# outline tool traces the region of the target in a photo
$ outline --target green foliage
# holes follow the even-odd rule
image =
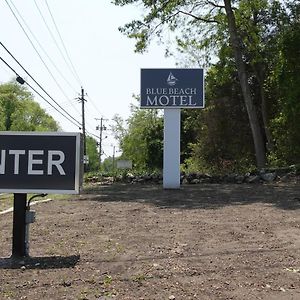
[[[245,106],[233,49],[229,39],[229,33],[226,14],[224,8],[224,1],[219,0],[213,1],[204,0],[196,1],[183,0],[169,1],[127,0],[114,0],[115,5],[140,4],[144,9],[144,16],[122,27],[121,31],[131,38],[136,40],[136,51],[143,53],[153,38],[164,39],[164,33],[172,32],[179,56],[179,64],[190,67],[207,66],[207,71],[205,91],[206,95],[206,108],[200,111],[196,110],[182,111],[182,119],[181,161],[184,170],[198,170],[218,172],[225,171],[242,171],[253,168],[255,161],[255,151],[248,112]],[[268,156],[270,164],[276,166],[299,163],[300,157],[300,47],[300,28],[299,24],[300,6],[299,1],[288,1],[254,0],[230,1],[234,7],[234,13],[242,55],[254,108],[258,116],[258,122]],[[122,134],[121,143],[124,154],[131,158],[141,168],[149,168],[149,157],[155,158],[150,152],[152,139],[157,153],[160,146],[160,136],[149,130],[149,117],[151,113],[134,110],[128,124],[128,132]],[[168,44],[167,55],[173,55],[171,48]],[[138,145],[139,153],[135,153]]]
[[[57,131],[59,127],[56,121],[41,108],[38,103],[33,100],[33,96],[24,87],[14,83],[8,83],[0,85],[0,130],[8,131]]]
[[[87,166],[87,171],[95,171],[99,170],[99,155],[97,149],[97,142],[94,138],[87,136],[86,139],[86,144],[87,154],[89,158],[89,163]]]
[[[113,175],[115,165],[114,167],[113,163],[114,163],[113,157],[112,157],[108,156],[110,157],[105,158],[101,166],[101,170],[102,170],[104,174],[109,174]]]
[[[274,152],[270,157],[270,161],[276,165],[294,164],[300,162],[300,100],[300,50],[299,46],[300,42],[300,24],[299,20],[300,12],[300,4],[295,4],[291,6],[291,12],[289,22],[282,30],[278,44],[278,54],[274,63],[275,67],[270,80],[270,85],[276,93],[277,99],[277,105],[275,109],[275,115],[272,121],[272,129],[274,133],[275,141],[275,147]]]
[[[125,157],[132,160],[135,167],[141,170],[153,170],[162,168],[162,151],[163,127],[162,118],[158,116],[157,110],[141,110],[137,108],[133,108],[133,113],[132,117],[128,119],[128,132],[123,141],[122,145],[123,157]]]
[[[195,5],[195,1],[178,0],[166,1],[133,0],[113,0],[114,5],[122,6],[130,4],[137,4],[144,7],[144,15],[138,20],[134,20],[119,28],[120,31],[129,37],[136,40],[135,51],[143,53],[146,50],[153,38],[158,38],[162,43],[164,40],[164,33],[174,32],[179,33],[178,28],[186,28],[182,32],[182,40],[184,40],[187,35],[192,36],[193,27],[198,36],[201,32],[202,36],[212,35],[214,32],[214,27],[212,25],[219,22],[221,7],[216,7],[212,10],[210,1],[202,0],[198,1]]]
[[[185,165],[185,170],[189,171],[218,172],[230,172],[239,171],[243,168],[247,168],[256,162],[253,153],[253,145],[249,125],[245,111],[245,107],[240,92],[235,72],[221,60],[220,62],[210,69],[206,77],[206,108],[202,110],[189,110],[185,112],[186,116],[183,120],[183,140],[187,135],[187,131],[189,131],[188,138],[189,143],[186,151],[187,155],[184,161]],[[225,78],[224,74],[228,74]]]
[[[162,169],[163,145],[163,119],[159,114],[157,110],[142,110],[132,105],[132,114],[127,121],[128,127],[126,131],[124,127],[114,127],[114,131],[121,130],[122,134],[115,134],[120,137],[119,141],[122,152],[122,159],[128,159],[133,161],[134,168],[137,170],[151,170]]]

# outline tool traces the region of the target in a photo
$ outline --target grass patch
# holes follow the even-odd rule
[[[13,194],[9,194],[5,193],[4,194],[0,194],[0,212],[5,210],[13,206]],[[41,201],[46,199],[61,200],[70,198],[73,195],[63,194],[51,194],[44,197],[38,197],[33,200],[34,202],[37,201]],[[29,200],[34,194],[28,194],[28,195],[27,199]]]

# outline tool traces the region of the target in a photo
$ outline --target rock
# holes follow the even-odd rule
[[[193,179],[188,183],[193,184],[199,184],[200,183],[200,179]]]
[[[244,182],[245,181],[245,177],[242,175],[237,175],[235,178],[236,183],[240,184]]]
[[[276,179],[277,175],[276,173],[263,173],[260,175],[263,180],[267,182],[272,182]]]
[[[246,180],[247,183],[259,183],[261,178],[259,177],[261,176],[256,175],[252,175],[246,178]]]
[[[227,183],[235,183],[236,181],[236,176],[238,175],[234,174],[230,174],[225,176],[224,177],[224,182]]]
[[[188,182],[186,178],[183,178],[182,182],[180,183],[184,184],[187,184]]]
[[[285,176],[280,177],[280,181],[283,182],[289,182],[293,176],[289,173],[290,174],[283,175]]]
[[[148,182],[154,179],[153,178],[151,175],[145,175],[143,178],[144,181]]]
[[[168,299],[171,300],[175,300],[176,299],[174,295],[171,295],[171,297],[170,295]]]
[[[160,265],[156,263],[154,263],[153,266],[156,270],[160,270],[164,268]]]
[[[69,287],[73,284],[69,281],[65,281],[61,284],[65,287]]]
[[[192,180],[197,179],[198,179],[197,176],[197,174],[195,173],[191,173],[187,175],[186,178],[189,184],[190,183],[191,183]]]

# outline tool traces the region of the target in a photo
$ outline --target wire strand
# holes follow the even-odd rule
[[[61,42],[67,57],[69,61],[73,71],[73,74],[75,78],[82,87],[82,83],[78,74],[71,59],[61,35],[55,20],[50,8],[50,7],[47,0],[45,2],[53,23],[55,27]]]
[[[90,102],[95,109],[99,114],[100,115],[102,115],[103,117],[103,115],[99,110],[97,106],[95,104],[92,98],[87,94],[88,99],[89,97]]]
[[[72,72],[73,72],[70,67],[60,47],[59,46],[57,41],[45,18],[39,6],[38,5],[36,0],[34,0],[35,5],[43,21],[43,22],[47,29],[52,39],[58,50],[66,65],[72,74]],[[75,93],[76,91],[76,89],[72,86],[68,80],[64,78],[65,80],[68,84],[73,90]]]
[[[53,97],[49,95],[49,94],[35,79],[22,65],[15,57],[4,45],[1,41],[0,44],[8,53],[17,63],[23,70],[38,86],[58,107],[62,110],[72,119],[76,122],[80,123],[64,109]]]
[[[48,72],[59,89],[68,101],[70,101],[61,86],[58,82],[53,74],[44,60],[37,49],[23,26],[14,12],[12,8],[9,4],[7,0],[5,0],[8,6],[18,23],[24,33],[32,46]],[[18,14],[35,40],[46,55],[50,61],[52,63],[59,73],[61,73],[58,69],[53,61],[44,49],[29,27],[24,19],[12,1],[10,1],[12,5]],[[73,107],[78,114],[79,114],[78,110],[75,108],[74,104],[70,102]]]
[[[77,124],[70,119],[70,118],[65,115],[59,110],[54,106],[42,95],[33,87],[17,73],[0,55],[0,60],[12,71],[14,72],[16,76],[20,77],[25,81],[23,82],[27,85],[37,94],[48,104],[53,108],[60,114],[70,122],[77,127],[78,127],[78,124]],[[51,99],[53,98],[50,95]],[[78,122],[77,120],[74,121]],[[79,124],[80,126],[80,123]]]

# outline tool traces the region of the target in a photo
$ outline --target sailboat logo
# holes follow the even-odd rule
[[[172,73],[171,71],[167,79],[167,84],[171,86],[174,86],[178,80]]]

